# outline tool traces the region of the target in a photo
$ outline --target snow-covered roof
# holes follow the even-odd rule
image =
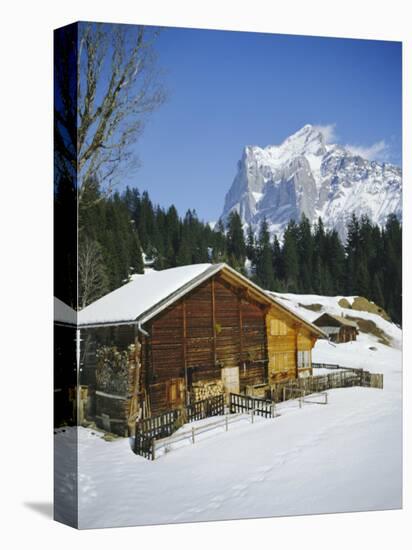
[[[59,323],[73,325],[77,325],[77,312],[57,297],[54,297],[54,322]]]
[[[248,279],[224,263],[216,264],[205,263],[179,267],[158,271],[153,270],[141,275],[134,275],[131,281],[89,305],[78,313],[78,326],[114,325],[137,322],[143,324],[203,282],[222,270],[236,278],[240,282],[253,288],[267,302],[275,304],[322,337],[326,336],[322,330],[286,307],[281,302]]]
[[[141,319],[143,323],[144,314],[150,312],[154,306],[165,302],[168,298],[172,298],[180,290],[186,292],[191,288],[199,284],[199,278],[203,281],[203,276],[217,270],[221,264],[214,265],[206,263],[179,267],[158,271],[153,270],[141,275],[134,275],[132,281],[109,293],[91,304],[79,312],[78,317],[79,325],[87,325],[115,323],[125,323]]]

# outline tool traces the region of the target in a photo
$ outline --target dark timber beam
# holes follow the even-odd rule
[[[187,365],[187,329],[186,306],[186,300],[184,299],[182,304],[183,314],[182,318],[183,326],[182,350],[184,370],[185,388],[185,400],[187,406],[189,402],[189,390],[188,386]]]
[[[215,280],[216,279],[212,278],[211,283],[211,292],[212,314],[212,323],[213,345],[213,363],[215,366],[217,361],[216,344],[216,323],[215,302]]]
[[[241,365],[238,366],[242,366],[243,360],[243,328],[242,307],[242,298],[239,294],[238,299],[238,303],[239,325],[239,343],[240,361]]]
[[[296,380],[298,377],[298,372],[299,374],[298,365],[298,342],[299,332],[301,328],[302,325],[299,323],[294,323],[293,326],[295,333],[295,372]]]

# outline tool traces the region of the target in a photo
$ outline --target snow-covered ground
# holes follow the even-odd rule
[[[189,442],[151,462],[132,453],[128,439],[106,442],[98,432],[79,427],[78,469],[79,473],[79,527],[84,528],[212,520],[400,508],[402,500],[402,475],[401,330],[373,314],[353,311],[353,315],[372,319],[392,338],[392,347],[381,344],[375,336],[361,333],[357,341],[336,346],[320,340],[316,345],[313,354],[313,361],[337,363],[384,373],[384,390],[364,388],[348,388],[329,391],[329,405],[305,404],[301,410],[295,400],[279,405],[280,416],[274,419],[259,419],[253,424],[245,420],[232,425],[227,433],[222,427],[198,439],[194,446]],[[298,303],[321,303],[330,313],[336,313],[338,298],[309,297],[287,295],[283,302],[311,320],[320,314],[298,307]],[[65,452],[65,435],[60,433],[54,437],[62,438],[61,453],[63,459]],[[56,467],[61,468],[60,477],[64,476],[64,460],[57,460]]]

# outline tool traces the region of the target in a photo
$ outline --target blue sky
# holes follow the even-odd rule
[[[224,198],[235,176],[237,163],[245,145],[260,145],[277,144],[307,123],[326,126],[333,142],[351,146],[370,158],[401,164],[401,89],[401,43],[378,41],[339,39],[168,28],[162,32],[157,45],[160,66],[169,99],[150,119],[136,147],[142,165],[127,183],[148,191],[154,201],[166,207],[174,203],[182,216],[188,208],[195,208],[200,218],[215,221],[222,211]]]

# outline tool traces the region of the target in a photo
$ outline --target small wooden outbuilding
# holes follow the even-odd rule
[[[313,324],[321,328],[329,337],[332,342],[339,343],[344,343],[356,340],[356,338],[359,332],[357,323],[342,316],[334,315],[328,313],[324,313],[313,322]]]
[[[144,418],[182,407],[198,399],[225,393],[245,393],[257,386],[269,389],[272,384],[312,374],[311,351],[317,339],[326,337],[322,330],[299,316],[255,284],[225,264],[201,264],[150,272],[144,275],[136,275],[132,281],[91,304],[78,313],[81,332],[81,384],[88,387],[89,403],[89,417],[108,430],[121,433],[137,417]]]

